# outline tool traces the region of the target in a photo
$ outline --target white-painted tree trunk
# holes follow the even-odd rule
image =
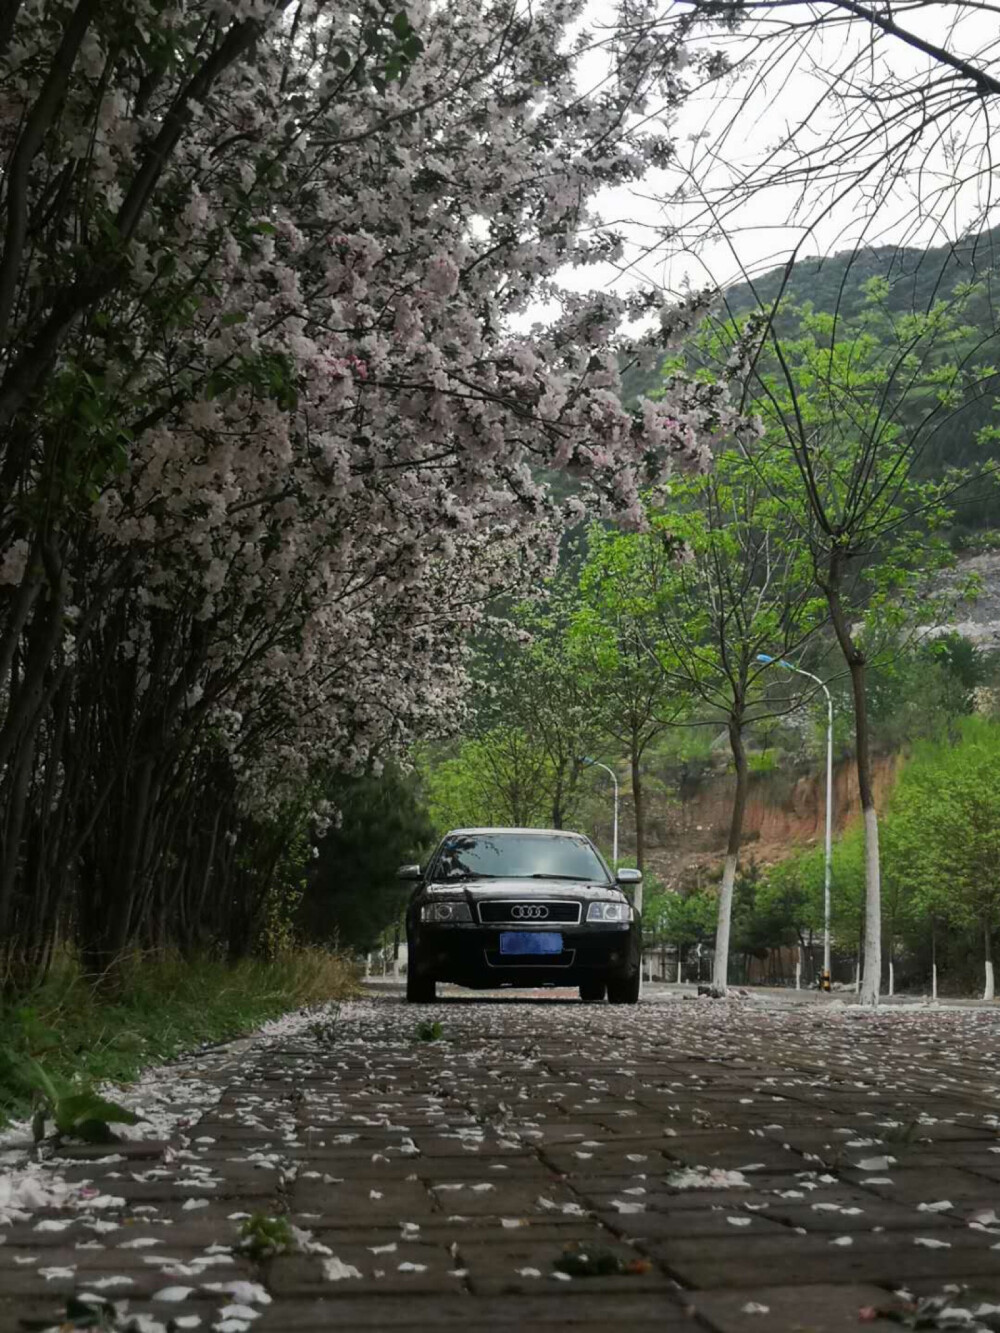
[[[985,977],[983,1000],[992,1002],[995,998],[994,973],[994,966],[992,960],[987,960],[984,965]]]
[[[796,960],[795,983],[795,988],[798,992],[801,988],[801,979],[802,965],[801,958]]]
[[[861,965],[860,954],[856,959],[854,989],[857,994],[860,990],[860,981]]]
[[[938,996],[938,978],[937,965],[936,962],[932,964],[932,1000],[936,1003]]]
[[[888,994],[891,998],[894,994],[894,964],[891,956],[888,962]]]
[[[723,875],[719,893],[717,923],[712,983],[717,990],[726,992],[728,983],[728,964],[732,906],[734,886],[737,867],[737,855],[728,853],[725,860]]]
[[[866,895],[864,952],[864,968],[860,994],[860,1003],[866,1007],[878,1007],[881,982],[881,913],[879,839],[877,814],[873,807],[864,810],[865,844]]]

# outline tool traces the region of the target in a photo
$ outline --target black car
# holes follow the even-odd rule
[[[418,882],[407,911],[407,1000],[414,1002],[432,1002],[438,980],[478,989],[505,987],[578,986],[584,1002],[636,1003],[640,986],[641,921],[619,886],[641,881],[638,870],[620,870],[616,877],[588,838],[570,831],[507,828],[469,828],[446,833],[426,868],[402,866],[399,878]]]

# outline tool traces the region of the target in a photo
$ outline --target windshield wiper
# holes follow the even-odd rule
[[[584,877],[572,875],[555,874],[536,872],[529,877],[533,879],[540,879],[563,880],[586,883],[591,882],[595,882],[589,877]]]

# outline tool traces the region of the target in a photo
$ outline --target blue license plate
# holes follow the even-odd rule
[[[563,951],[563,938],[560,932],[541,932],[518,931],[514,932],[500,932],[500,953],[506,955],[541,955],[558,954]]]

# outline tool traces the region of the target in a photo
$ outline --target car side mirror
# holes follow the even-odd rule
[[[617,884],[621,886],[630,885],[636,885],[642,882],[642,872],[634,868],[622,868],[616,871],[615,879]]]
[[[419,864],[402,865],[397,872],[397,879],[403,881],[419,881],[422,877],[422,870]]]

